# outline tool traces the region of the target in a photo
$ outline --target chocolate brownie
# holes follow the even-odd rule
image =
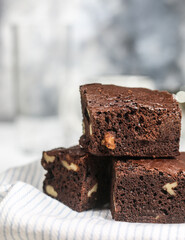
[[[48,170],[43,186],[44,192],[60,201],[68,206],[74,210],[81,212],[82,211],[93,208],[102,206],[109,201],[110,195],[110,159],[107,157],[96,157],[88,153],[83,149],[79,146],[75,146],[67,149],[62,148],[51,150],[52,151],[43,152],[42,163],[43,167]]]
[[[175,159],[160,159],[126,160],[114,160],[113,165],[113,174],[111,192],[111,212],[114,219],[120,221],[135,222],[158,223],[185,223],[185,152],[183,152]]]
[[[177,102],[170,93],[163,91],[154,91],[142,88],[129,88],[112,85],[92,84],[80,86],[84,131],[84,133],[80,140],[80,144],[92,154],[101,156],[102,155],[141,157],[173,157],[179,155],[179,144],[181,125],[181,111]]]

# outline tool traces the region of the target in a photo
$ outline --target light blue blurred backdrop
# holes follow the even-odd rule
[[[128,86],[139,86],[152,88],[165,89],[175,93],[185,85],[185,9],[183,0],[61,0],[0,0],[0,136],[0,155],[4,158],[3,165],[8,162],[10,166],[25,162],[33,153],[40,154],[42,150],[60,146],[69,146],[77,143],[81,133],[81,121],[80,98],[78,89],[80,84],[96,81],[115,83]],[[146,76],[149,78],[137,77],[124,77],[119,75],[133,75]]]
[[[153,78],[158,88],[176,91],[185,83],[185,29],[184,25],[185,15],[184,2],[180,0],[130,0],[68,0],[60,1],[40,0],[36,1],[26,0],[0,0],[0,119],[12,119],[18,112],[28,115],[41,116],[54,115],[58,113],[58,107],[67,97],[68,92],[76,91],[75,86],[79,83],[88,81],[90,77],[94,76],[128,74],[135,75],[146,75]],[[59,98],[62,94],[61,103]]]

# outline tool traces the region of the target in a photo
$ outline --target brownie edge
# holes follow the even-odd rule
[[[90,154],[78,145],[70,148],[60,148],[49,151],[43,152],[43,156],[41,162],[43,167],[48,171],[45,179],[43,185],[43,191],[50,196],[58,200],[66,205],[72,209],[79,212],[100,207],[109,202],[110,198],[110,158],[106,157],[97,157]]]
[[[185,152],[183,152],[175,159],[156,159],[130,160],[114,159],[113,164],[113,174],[111,192],[111,211],[113,219],[118,221],[152,223],[185,223]]]

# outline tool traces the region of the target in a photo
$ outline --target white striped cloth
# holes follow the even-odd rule
[[[109,210],[104,210],[88,211],[80,213],[73,211],[59,202],[42,193],[42,183],[44,176],[44,172],[39,162],[35,162],[33,163],[22,167],[10,169],[0,175],[0,240],[52,240],[102,240],[112,240],[116,239],[131,240],[185,240],[185,224],[144,224],[119,222],[113,221]]]

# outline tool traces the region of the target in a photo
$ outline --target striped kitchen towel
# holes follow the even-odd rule
[[[112,240],[116,239],[131,240],[155,240],[159,239],[164,240],[185,240],[185,224],[146,224],[119,222],[113,221],[109,210],[94,210],[78,213],[70,209],[66,206],[59,202],[42,193],[42,183],[44,176],[44,172],[39,161],[22,167],[10,169],[0,175],[0,240],[37,240],[77,240]]]

